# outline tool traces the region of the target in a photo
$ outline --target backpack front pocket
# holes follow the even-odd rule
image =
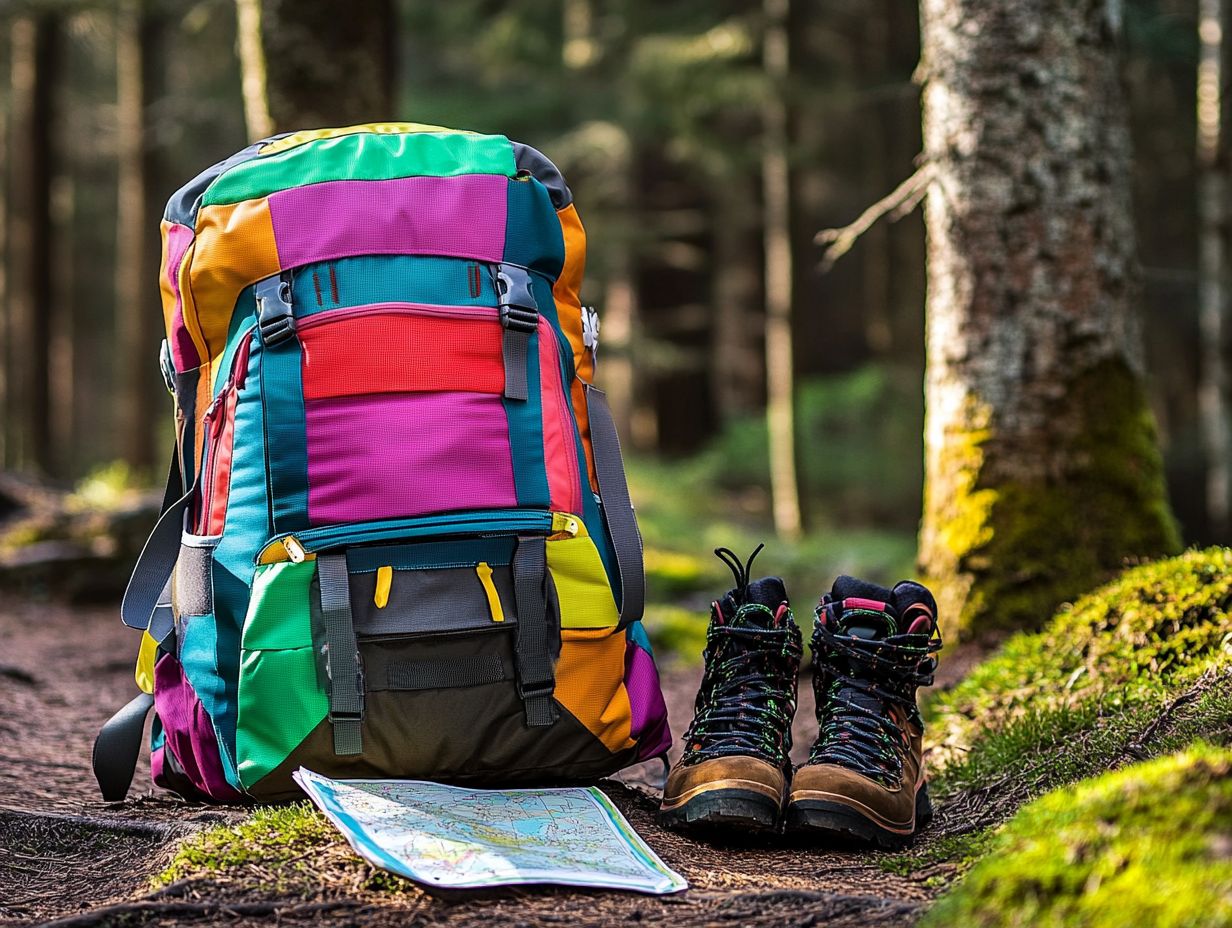
[[[270,541],[256,572],[251,606],[243,630],[237,747],[243,785],[258,798],[280,798],[293,792],[289,774],[302,764],[335,776],[389,776],[502,782],[559,777],[596,776],[616,768],[617,754],[631,750],[627,732],[616,740],[613,728],[576,717],[579,695],[589,712],[590,693],[573,683],[552,700],[554,667],[561,658],[561,611],[545,548],[579,530],[579,519],[563,514],[508,511],[324,528]],[[618,687],[624,646],[612,651],[611,671],[601,678]],[[540,698],[551,714],[546,720],[531,711]],[[547,689],[534,674],[546,667]],[[613,634],[610,627],[590,633],[596,638]],[[579,653],[575,647],[565,665],[572,668]],[[617,696],[603,692],[605,707]]]

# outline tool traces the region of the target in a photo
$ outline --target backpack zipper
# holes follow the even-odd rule
[[[450,514],[439,516],[327,526],[278,535],[270,539],[257,555],[257,564],[266,563],[270,553],[285,553],[286,559],[299,564],[325,550],[438,535],[503,535],[523,532],[561,537],[575,537],[580,531],[580,520],[573,514],[519,510],[491,510]]]

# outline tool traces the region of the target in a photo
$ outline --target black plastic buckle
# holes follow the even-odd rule
[[[521,307],[502,305],[499,308],[499,316],[501,324],[505,329],[529,333],[536,331],[538,324],[539,315],[537,309],[528,310]]]
[[[537,329],[539,314],[536,300],[533,294],[529,273],[523,268],[512,265],[501,264],[495,266],[494,279],[498,300],[500,323],[507,329],[524,332],[532,332]]]
[[[275,346],[295,336],[296,332],[296,323],[293,313],[291,283],[288,277],[280,276],[259,280],[255,286],[255,294],[258,312],[258,330],[263,344],[267,346]]]

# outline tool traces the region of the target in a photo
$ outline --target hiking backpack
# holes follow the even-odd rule
[[[125,623],[143,632],[136,675],[142,693],[105,725],[95,745],[94,768],[106,799],[122,799],[130,785],[148,708],[154,707],[150,762],[155,783],[188,797],[222,801],[298,796],[290,774],[302,765],[329,776],[425,778],[490,785],[594,778],[663,753],[670,743],[665,706],[642,618],[644,587],[641,543],[623,472],[617,435],[603,394],[592,385],[598,320],[579,303],[586,239],[568,188],[556,167],[536,150],[501,137],[411,124],[382,124],[281,135],[256,143],[205,171],[171,197],[162,224],[163,371],[175,401],[177,437],[163,513],[138,562],[121,607]]]

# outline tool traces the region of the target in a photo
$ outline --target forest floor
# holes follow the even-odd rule
[[[0,923],[30,925],[61,918],[74,925],[179,921],[196,925],[239,925],[271,922],[383,925],[609,925],[628,921],[651,925],[821,925],[872,928],[913,924],[936,891],[936,868],[924,866],[909,876],[887,872],[884,855],[846,848],[816,846],[780,838],[720,846],[665,831],[655,820],[656,802],[643,790],[607,780],[600,784],[652,847],[690,882],[690,890],[670,898],[549,888],[520,888],[502,892],[430,894],[414,889],[390,894],[355,886],[323,886],[316,897],[274,892],[233,879],[183,881],[153,892],[150,879],[167,865],[178,843],[196,830],[245,818],[245,810],[189,804],[152,789],[144,757],[129,801],[110,805],[99,800],[89,764],[92,740],[101,723],[136,692],[131,678],[136,637],[119,623],[115,608],[71,608],[46,603],[10,602],[0,608]],[[677,666],[665,672],[670,714],[678,736],[690,718],[700,668]],[[802,679],[795,752],[806,753],[815,733],[810,686]]]

